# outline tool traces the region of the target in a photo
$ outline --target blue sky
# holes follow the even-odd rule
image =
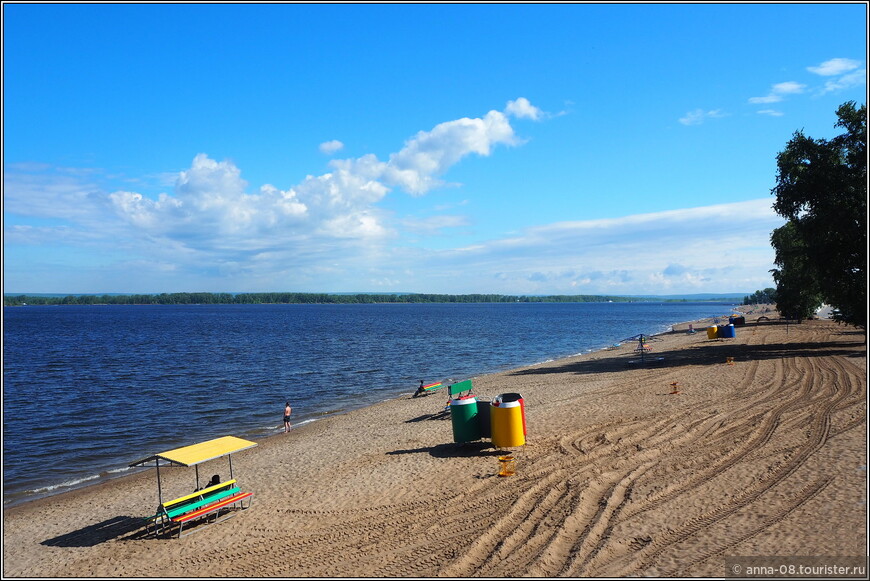
[[[771,210],[777,156],[797,129],[817,138],[834,137],[837,106],[850,100],[866,104],[867,7],[865,3],[773,4],[259,4],[7,4],[3,4],[4,64],[4,293],[65,293],[214,291],[397,292],[539,294],[655,294],[749,292],[772,285],[770,231],[783,223]]]

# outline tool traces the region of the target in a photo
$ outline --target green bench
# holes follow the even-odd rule
[[[470,393],[472,390],[472,380],[469,379],[449,386],[448,391],[450,397],[461,394],[461,393],[466,391]]]

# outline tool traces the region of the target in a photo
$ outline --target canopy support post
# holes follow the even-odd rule
[[[232,461],[232,456],[230,453],[228,456],[230,475],[230,479],[232,479],[234,478],[233,474]]]
[[[195,472],[196,484],[195,489],[197,490],[200,488],[199,483],[199,476],[198,465],[195,465]]]
[[[158,494],[159,504],[163,505],[162,504],[162,490],[160,477],[159,464],[159,459],[155,459],[155,464],[157,471]]]

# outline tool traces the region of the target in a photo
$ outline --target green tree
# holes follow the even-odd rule
[[[819,296],[835,308],[835,318],[866,329],[866,253],[867,245],[866,104],[857,109],[854,102],[847,102],[837,109],[838,122],[834,125],[846,131],[832,139],[813,139],[797,131],[777,158],[777,184],[771,191],[776,197],[774,210],[789,221],[786,226],[775,230],[771,238],[776,254],[777,270],[773,271],[777,284],[778,303],[797,308],[811,303]]]
[[[775,262],[779,268],[771,271],[777,284],[776,297],[777,308],[782,315],[788,318],[800,320],[810,318],[822,304],[823,300],[819,287],[819,279],[816,267],[809,261],[805,243],[792,222],[788,222],[772,232],[771,240],[776,250]]]
[[[743,305],[765,304],[776,303],[776,289],[772,288],[767,288],[763,290],[757,290],[751,295],[745,296]]]

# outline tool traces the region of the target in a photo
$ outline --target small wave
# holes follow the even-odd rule
[[[104,473],[106,474],[117,474],[125,472],[132,470],[132,468],[130,467],[121,467],[123,468],[118,468],[109,470]]]
[[[98,473],[97,475],[92,475],[77,479],[66,481],[62,483],[47,486],[30,490],[24,491],[27,494],[35,494],[37,495],[52,492],[64,488],[72,488],[91,481],[99,479],[101,477]]]

